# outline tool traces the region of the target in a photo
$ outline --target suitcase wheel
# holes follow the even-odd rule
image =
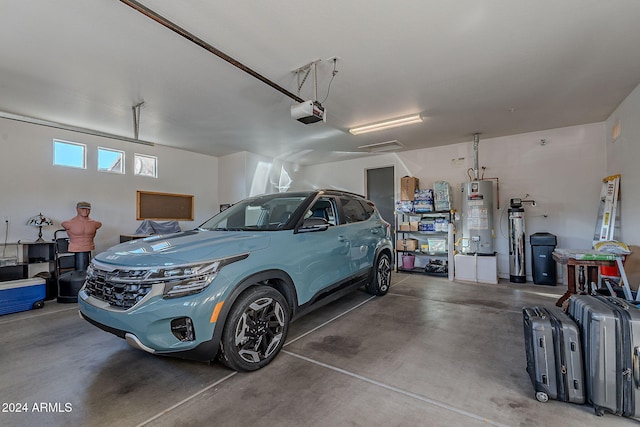
[[[39,300],[39,301],[34,302],[32,306],[33,309],[39,309],[44,307],[44,302],[43,300]]]
[[[537,392],[535,396],[537,400],[543,403],[548,401],[549,399],[547,393],[543,392]]]
[[[594,407],[595,413],[595,415],[600,417],[604,416],[605,412],[604,409],[603,409],[599,407]]]

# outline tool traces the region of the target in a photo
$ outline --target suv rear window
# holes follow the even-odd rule
[[[352,223],[356,222],[363,221],[369,218],[371,214],[367,214],[362,204],[358,200],[351,198],[342,197],[340,198],[346,223]]]

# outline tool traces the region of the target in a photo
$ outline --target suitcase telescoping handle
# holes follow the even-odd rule
[[[640,347],[636,347],[634,348],[633,357],[633,377],[635,385],[636,388],[640,388]]]
[[[544,317],[545,313],[541,311],[539,307],[523,307],[523,315],[524,323],[527,325],[531,324],[530,323],[530,319],[536,317]]]
[[[629,310],[630,308],[631,307],[622,300],[618,298],[610,297],[608,297],[607,300],[613,304],[614,304],[620,307],[625,310]]]
[[[629,369],[625,370],[629,373],[633,375],[633,379],[635,388],[640,388],[640,347],[633,347],[633,358],[632,362],[633,370],[631,373]],[[619,307],[627,311],[630,309],[630,306],[624,301],[618,298],[608,297],[607,299],[610,303]]]

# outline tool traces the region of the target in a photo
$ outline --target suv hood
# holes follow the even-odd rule
[[[116,266],[139,267],[150,267],[180,265],[223,258],[263,249],[269,246],[271,232],[219,231],[192,230],[176,234],[151,236],[147,238],[129,241],[115,246],[97,255],[94,259],[102,263]]]

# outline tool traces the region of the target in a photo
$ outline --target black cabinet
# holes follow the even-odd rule
[[[26,261],[30,264],[41,263],[45,263],[54,261],[55,253],[54,242],[46,242],[44,243],[22,243],[24,249]]]
[[[22,279],[32,277],[39,273],[46,272],[53,274],[54,270],[55,250],[53,242],[19,242],[17,243],[7,243],[4,247],[5,258],[13,258],[10,262],[5,261],[4,265],[0,267],[0,281],[4,281]]]
[[[6,281],[23,279],[28,277],[28,265],[24,263],[20,263],[15,265],[7,265],[0,267],[0,281]]]

